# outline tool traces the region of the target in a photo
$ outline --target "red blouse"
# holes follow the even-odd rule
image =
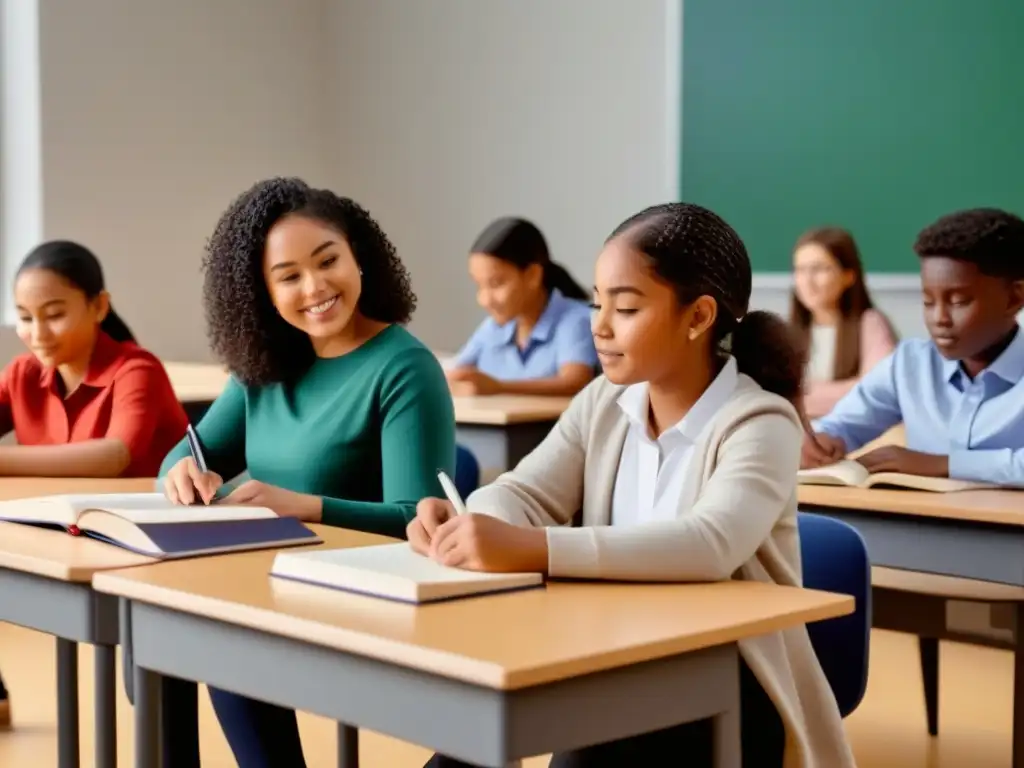
[[[18,356],[0,373],[0,433],[15,431],[19,443],[25,445],[46,445],[65,444],[101,438],[121,439],[129,449],[131,460],[122,477],[155,477],[163,459],[185,434],[187,417],[158,358],[132,342],[117,342],[102,332],[98,335],[88,370],[80,386],[65,400],[58,390],[56,369],[43,367],[31,353]]]

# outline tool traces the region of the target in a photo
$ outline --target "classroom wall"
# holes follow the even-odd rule
[[[333,62],[339,162],[335,187],[362,200],[379,218],[412,271],[420,303],[412,328],[434,347],[454,350],[481,317],[465,268],[466,249],[491,218],[514,213],[531,218],[544,230],[556,260],[562,261],[585,287],[592,283],[593,261],[605,237],[621,220],[645,206],[676,196],[678,138],[676,88],[678,50],[671,46],[679,31],[678,0],[433,0],[331,0],[327,25]]]
[[[199,265],[202,247],[221,211],[235,194],[263,176],[294,173],[321,184],[333,180],[335,135],[329,126],[334,117],[327,74],[328,39],[324,34],[325,0],[87,0],[39,0],[40,100],[44,236],[74,238],[90,245],[103,260],[116,308],[144,343],[166,358],[208,359],[201,309]],[[10,329],[4,329],[0,350],[5,360],[17,347]]]

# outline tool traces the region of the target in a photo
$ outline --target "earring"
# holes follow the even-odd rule
[[[690,329],[688,333],[689,341],[693,341],[697,338],[698,334],[696,330],[692,329]]]

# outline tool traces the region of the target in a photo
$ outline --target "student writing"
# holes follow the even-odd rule
[[[209,502],[223,480],[247,470],[252,479],[236,487],[223,502],[268,506],[282,516],[401,537],[420,499],[440,493],[437,470],[455,473],[454,409],[444,374],[435,356],[403,327],[416,307],[407,272],[386,235],[366,210],[351,200],[293,179],[274,179],[254,185],[227,209],[212,235],[204,263],[204,300],[212,348],[233,374],[228,386],[196,427],[210,471],[200,472],[184,441],[168,455],[162,468],[167,496],[176,503]],[[240,767],[305,765],[294,712],[211,688],[214,708]],[[169,705],[194,723],[195,687],[174,680]],[[199,764],[195,742],[190,733],[168,764],[185,768]]]
[[[477,329],[458,354],[448,375],[454,393],[468,395],[504,393],[573,396],[593,378],[598,361],[590,332],[589,307],[583,302],[590,297],[562,267],[551,260],[545,239],[537,227],[524,219],[504,218],[493,222],[474,242],[469,259],[469,272],[477,287],[477,302],[491,315]]]
[[[914,247],[920,259],[924,318],[931,338],[903,340],[892,355],[865,376],[830,414],[816,422],[817,442],[805,441],[802,463],[806,468],[830,463],[866,444],[902,421],[906,431],[906,447],[888,446],[868,452],[858,460],[871,472],[894,472],[986,482],[1009,486],[1024,486],[1024,339],[1016,319],[1024,304],[1024,221],[1009,212],[989,208],[967,210],[944,216],[918,234]]]
[[[424,499],[406,533],[413,547],[447,565],[485,571],[540,571],[554,577],[673,582],[743,579],[801,585],[795,487],[803,427],[794,403],[799,396],[803,360],[780,317],[748,310],[752,270],[743,242],[728,224],[708,210],[683,202],[647,208],[615,229],[596,262],[593,333],[605,373],[578,395],[540,446],[508,472],[467,499],[469,514],[456,516],[448,501]],[[835,701],[803,626],[741,642],[742,757],[745,768],[792,765],[841,767],[854,765]],[[552,767],[712,765],[713,734],[709,722],[697,722],[555,756]],[[436,768],[463,764],[437,755],[428,764]],[[582,528],[567,525],[582,509]]]
[[[111,307],[99,261],[87,248],[72,241],[51,241],[38,246],[22,262],[15,278],[16,333],[30,351],[13,359],[0,375],[0,432],[15,432],[18,445],[0,446],[0,475],[15,476],[81,477],[154,476],[162,457],[183,436],[188,421],[159,360],[136,344],[128,328]],[[11,717],[9,695],[0,678],[0,727],[9,726]]]
[[[861,377],[892,352],[896,343],[895,333],[888,319],[874,307],[866,286],[859,252],[853,237],[845,230],[835,227],[824,227],[806,232],[797,242],[794,254],[794,290],[791,302],[790,322],[797,339],[807,354],[803,405],[809,417],[823,416],[851,389]]]

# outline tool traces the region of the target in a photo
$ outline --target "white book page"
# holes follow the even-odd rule
[[[423,584],[434,583],[483,582],[494,580],[505,580],[517,574],[478,572],[448,567],[415,552],[408,544],[404,543],[351,548],[282,553],[277,558],[297,562],[308,561],[326,567],[334,566],[349,572],[356,571],[368,574],[378,573],[396,577]]]
[[[798,474],[798,479],[826,478],[836,478],[850,486],[859,486],[866,482],[869,476],[868,472],[860,463],[853,460],[845,459],[838,462],[817,468],[800,470]]]
[[[160,493],[69,495],[54,498],[74,509],[76,513],[85,514],[92,512],[110,513],[135,523],[147,523],[152,524],[182,522],[204,522],[272,518],[277,516],[272,510],[258,506],[195,505],[185,506],[173,505]]]

